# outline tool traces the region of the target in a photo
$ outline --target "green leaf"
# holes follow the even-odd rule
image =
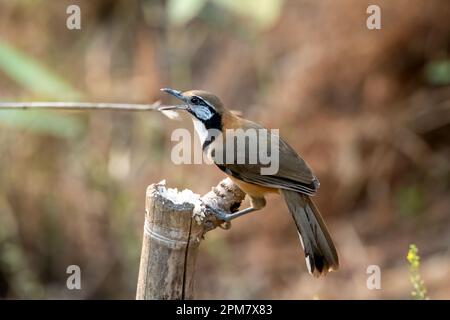
[[[82,95],[78,92],[62,79],[43,66],[33,58],[23,53],[19,50],[4,42],[0,41],[0,71],[2,71],[10,78],[37,96],[46,97],[59,100],[78,100]],[[73,137],[80,133],[82,129],[82,124],[78,119],[68,116],[47,112],[39,111],[7,110],[2,110],[0,113],[0,123],[8,125],[13,127],[26,129],[34,132],[53,135],[60,137]]]
[[[20,85],[37,95],[54,99],[67,100],[79,99],[82,95],[78,92],[62,79],[50,71],[33,58],[23,53],[19,50],[4,42],[0,41],[0,70]]]
[[[167,14],[170,25],[180,26],[184,25],[198,15],[204,6],[207,0],[169,0],[167,4]]]
[[[450,60],[441,60],[439,61],[434,61],[427,64],[425,70],[425,74],[428,82],[434,85],[450,85]]]
[[[415,185],[408,186],[404,186],[400,188],[396,194],[397,206],[400,214],[407,216],[416,216],[423,212],[425,208],[425,200],[424,195],[420,187]]]
[[[20,128],[43,134],[47,134],[59,137],[68,138],[77,136],[83,129],[82,123],[78,119],[65,115],[61,115],[54,113],[38,111],[8,110],[0,110],[0,123],[8,125],[16,128]]]
[[[280,16],[284,0],[249,0],[241,1],[219,0],[213,0],[218,4],[227,9],[238,15],[245,16],[251,18],[258,28],[263,29],[269,28],[277,21]]]

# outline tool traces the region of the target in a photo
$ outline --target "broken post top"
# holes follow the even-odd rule
[[[199,245],[205,233],[224,223],[208,212],[208,207],[230,212],[230,208],[238,208],[245,195],[228,177],[202,197],[189,190],[184,190],[180,192],[176,189],[166,188],[165,181],[149,186],[146,196],[146,211],[143,242],[139,275],[136,299],[189,299],[193,297],[195,263]]]
[[[191,216],[195,220],[197,224],[203,226],[203,234],[223,224],[224,223],[208,211],[208,207],[229,212],[234,208],[238,208],[245,197],[245,193],[241,191],[237,185],[233,183],[231,179],[227,178],[222,181],[208,193],[201,197],[190,190],[186,189],[181,191],[171,188],[166,188],[165,181],[150,185],[147,190],[147,202],[150,199],[158,199],[170,210],[183,211],[190,212]]]

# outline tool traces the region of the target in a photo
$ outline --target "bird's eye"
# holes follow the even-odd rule
[[[196,105],[200,103],[200,99],[196,97],[192,97],[190,101],[191,101],[192,104]]]

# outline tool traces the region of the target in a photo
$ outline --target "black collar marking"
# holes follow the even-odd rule
[[[216,130],[222,131],[222,119],[221,115],[210,108],[210,111],[213,112],[213,116],[209,119],[205,121],[199,120],[202,121],[205,126],[206,129],[209,130],[215,129]],[[214,141],[216,137],[212,135],[205,141],[202,147],[203,151]]]
[[[201,119],[196,116],[195,112],[189,111],[195,118],[202,122],[207,130],[215,129],[216,130],[222,131],[222,118],[220,114],[206,101],[202,98],[198,96],[194,96],[200,100],[200,104],[208,108],[212,115],[212,117],[207,120]],[[211,136],[210,138],[205,141],[202,147],[203,151],[215,140],[215,136]]]

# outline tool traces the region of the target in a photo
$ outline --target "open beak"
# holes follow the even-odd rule
[[[160,90],[173,96],[179,99],[184,102],[186,101],[186,99],[183,95],[181,91],[176,90],[169,88],[162,88]],[[157,109],[160,110],[172,110],[176,109],[181,110],[185,110],[189,109],[189,107],[187,103],[186,105],[163,106]]]

